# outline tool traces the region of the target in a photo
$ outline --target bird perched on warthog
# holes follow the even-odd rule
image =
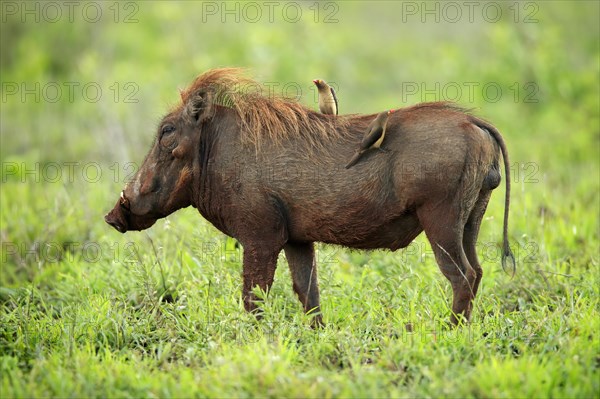
[[[316,79],[312,81],[316,85],[318,92],[318,99],[319,109],[321,113],[325,114],[334,115],[338,115],[338,102],[335,91],[333,88],[324,81],[320,79]]]
[[[386,157],[373,157],[361,167],[339,173],[375,115],[349,115],[332,118],[309,109],[295,101],[240,89],[261,86],[235,69],[215,69],[200,75],[183,94],[182,101],[163,118],[158,127],[154,144],[135,176],[126,186],[105,221],[121,232],[147,229],[159,219],[190,205],[222,232],[237,239],[243,246],[243,301],[247,311],[256,311],[258,306],[253,287],[268,291],[272,284],[279,254],[282,249],[288,260],[294,288],[306,312],[314,313],[314,324],[322,323],[314,246],[315,241],[362,249],[386,248],[393,251],[408,246],[421,232],[425,231],[440,269],[450,282],[453,290],[452,321],[468,320],[483,273],[476,251],[477,236],[492,190],[500,184],[500,155],[504,160],[506,187],[503,233],[502,266],[508,258],[515,263],[508,242],[508,226],[510,183],[508,154],[502,137],[494,126],[449,103],[426,103],[396,110],[387,120]]]
[[[371,122],[367,128],[367,132],[361,142],[359,148],[351,160],[344,168],[348,169],[357,163],[365,152],[371,149],[379,149],[384,139],[389,116],[394,110],[389,110],[381,113]]]

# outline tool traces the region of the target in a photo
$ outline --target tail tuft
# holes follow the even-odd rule
[[[507,273],[508,273],[507,266],[507,258],[511,264],[512,273],[511,274],[511,278],[513,278],[516,272],[516,261],[514,255],[507,242],[505,242],[506,244],[503,249],[503,250],[501,258],[501,263],[503,270]]]

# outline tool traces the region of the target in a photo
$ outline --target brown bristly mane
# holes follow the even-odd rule
[[[296,100],[269,93],[264,86],[245,75],[243,68],[223,68],[210,70],[199,76],[195,80],[188,88],[181,93],[182,104],[178,107],[179,112],[194,93],[203,91],[212,93],[212,105],[228,107],[234,110],[240,119],[243,139],[260,147],[262,139],[277,144],[288,138],[300,138],[312,147],[319,147],[324,141],[341,138],[353,116],[338,116],[324,115],[310,109],[300,103]]]

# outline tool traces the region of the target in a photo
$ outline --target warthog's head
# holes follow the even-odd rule
[[[153,225],[157,219],[164,217],[179,209],[192,204],[194,174],[199,173],[199,144],[201,123],[207,118],[207,109],[209,108],[208,93],[182,93],[183,105],[164,117],[159,125],[155,142],[138,171],[131,181],[127,183],[114,207],[105,217],[105,221],[121,233],[131,230],[143,230]]]

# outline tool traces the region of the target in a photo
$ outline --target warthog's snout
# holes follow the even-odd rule
[[[136,205],[135,197],[130,197],[122,191],[119,199],[113,208],[105,217],[105,221],[121,233],[133,230],[138,231],[143,230],[153,225],[157,219],[165,215],[158,213],[155,214],[147,212],[143,214],[139,214],[135,213],[140,207]]]
[[[129,200],[125,197],[123,192],[121,192],[120,197],[118,201],[115,205],[113,209],[105,216],[105,221],[119,232],[124,233],[126,232],[128,228],[127,217],[126,217],[129,212],[130,208],[130,204]]]

